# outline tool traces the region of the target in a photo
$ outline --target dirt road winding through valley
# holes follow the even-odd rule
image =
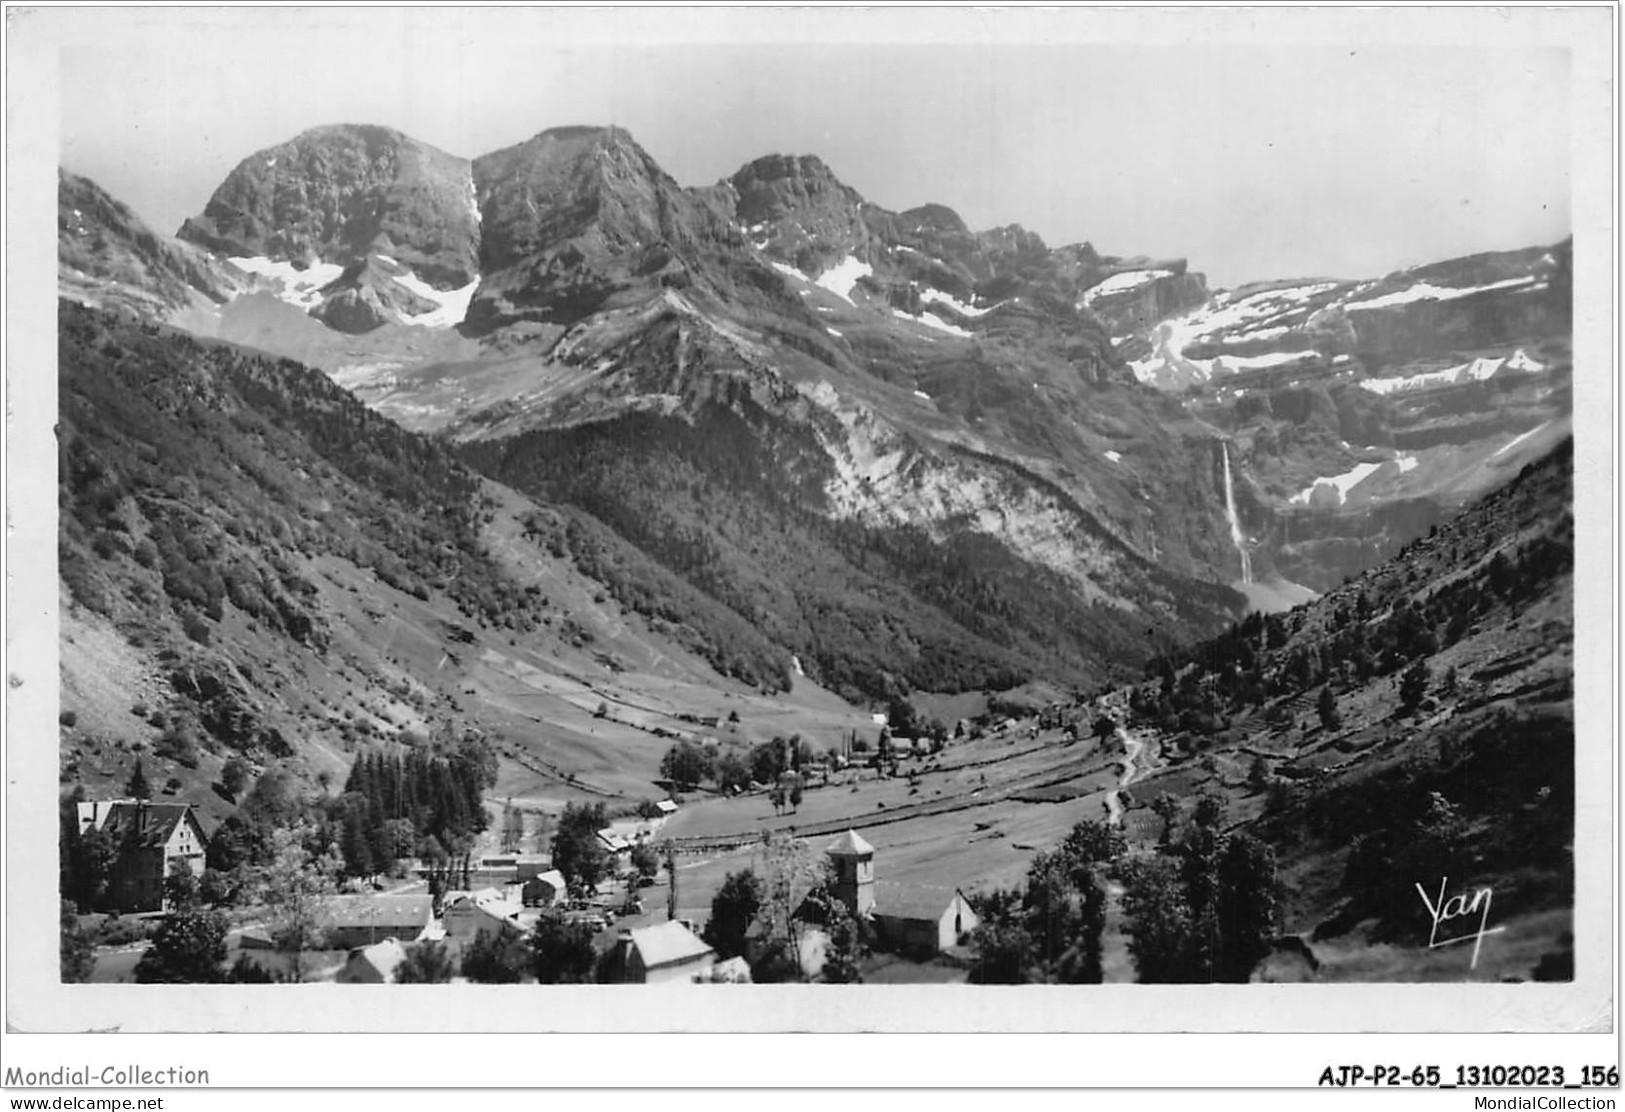
[[[1150,761],[1146,756],[1147,742],[1131,733],[1119,724],[1116,732],[1124,747],[1125,753],[1119,762],[1123,770],[1116,789],[1109,792],[1106,797],[1109,826],[1120,826],[1124,810],[1121,791],[1128,787],[1142,773],[1150,770]]]

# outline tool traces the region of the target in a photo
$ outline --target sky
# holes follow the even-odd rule
[[[167,234],[198,211],[236,162],[314,126],[341,122],[386,124],[464,158],[488,153],[556,125],[610,122],[626,129],[681,185],[708,185],[764,153],[817,154],[866,199],[895,211],[931,201],[951,206],[975,229],[1019,222],[1054,245],[1088,240],[1105,254],[1184,257],[1217,288],[1270,277],[1371,276],[1471,252],[1555,242],[1570,230],[1570,51],[1483,21],[1490,12],[1458,9],[1416,34],[1398,9],[1375,21],[1354,11],[1141,12],[930,9],[843,12],[747,9],[665,10],[243,9],[102,10],[60,32],[60,160],[90,177]]]

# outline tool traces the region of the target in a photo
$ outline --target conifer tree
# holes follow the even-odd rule
[[[1336,699],[1329,683],[1322,687],[1317,704],[1317,713],[1323,727],[1329,730],[1338,728],[1341,724],[1341,719],[1338,709]]]
[[[146,777],[141,759],[137,758],[134,769],[125,787],[125,794],[133,798],[141,800],[147,800],[151,798],[151,787]]]
[[[1399,687],[1399,691],[1402,707],[1406,710],[1413,710],[1420,704],[1426,693],[1430,677],[1425,660],[1419,658],[1403,674]]]

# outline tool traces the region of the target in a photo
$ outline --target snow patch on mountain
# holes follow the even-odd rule
[[[1535,373],[1545,370],[1546,366],[1531,358],[1523,349],[1519,348],[1506,362],[1506,369]]]
[[[873,268],[867,263],[859,261],[856,257],[848,255],[843,260],[819,275],[815,281],[816,284],[852,304],[851,293],[860,278],[873,275]]]
[[[925,312],[917,316],[909,314],[900,310],[893,310],[895,316],[904,320],[940,331],[959,338],[972,338],[972,333],[965,329],[942,320],[931,313]]]
[[[1404,304],[1420,300],[1453,300],[1479,293],[1531,285],[1538,280],[1535,276],[1527,275],[1473,287],[1438,287],[1426,282],[1422,282],[1402,290],[1366,300],[1349,302],[1344,307],[1349,311],[1362,311]]]
[[[980,308],[965,303],[958,300],[951,295],[934,288],[928,287],[920,290],[921,300],[946,305],[962,315],[973,318],[980,317],[998,308],[998,304],[984,308]]]
[[[1299,312],[1304,303],[1341,285],[1336,282],[1315,282],[1295,286],[1222,292],[1192,312],[1160,322],[1151,332],[1152,356],[1129,363],[1138,381],[1154,385],[1166,385],[1163,380],[1187,379],[1206,382],[1214,373],[1214,359],[1192,359],[1184,355],[1185,348],[1227,332],[1240,333],[1250,339],[1276,338],[1290,329],[1270,323],[1283,314]],[[1247,362],[1274,357],[1268,356],[1224,356],[1226,369],[1233,370],[1276,365],[1270,362]],[[1294,358],[1304,358],[1312,352],[1289,353]],[[1244,331],[1249,325],[1257,325],[1250,334]]]
[[[412,292],[436,304],[437,308],[426,313],[406,318],[408,323],[429,328],[449,328],[461,323],[466,318],[471,301],[480,283],[478,275],[464,287],[448,291],[441,291],[418,278],[414,272],[408,271],[393,279]]]
[[[1479,357],[1464,363],[1436,371],[1422,372],[1413,375],[1368,379],[1358,384],[1371,393],[1385,395],[1457,384],[1462,382],[1487,380],[1503,369],[1539,374],[1546,366],[1531,358],[1521,347],[1510,358]]]
[[[1082,293],[1082,304],[1087,306],[1102,297],[1134,289],[1160,279],[1173,276],[1173,272],[1166,270],[1136,270],[1120,272],[1111,275]]]
[[[1206,361],[1192,361],[1206,363],[1211,369],[1218,370],[1221,363],[1223,368],[1232,371],[1259,369],[1300,362],[1317,358],[1317,352],[1310,350],[1291,351],[1267,353],[1253,356],[1233,355],[1225,354]]]
[[[262,256],[248,257],[231,257],[227,260],[240,269],[278,284],[277,297],[306,311],[320,304],[322,289],[340,277],[344,271],[344,266],[317,261],[302,270],[287,260],[275,260]]]
[[[1292,497],[1290,503],[1308,506],[1317,490],[1323,487],[1328,487],[1335,491],[1338,506],[1346,503],[1348,494],[1353,488],[1365,480],[1382,467],[1384,463],[1360,463],[1350,470],[1338,476],[1318,478],[1311,485]]]
[[[1275,326],[1244,331],[1236,335],[1236,340],[1249,342],[1274,340],[1284,337],[1292,331],[1290,327],[1282,326]]]

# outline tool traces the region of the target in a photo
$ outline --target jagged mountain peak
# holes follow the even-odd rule
[[[627,130],[611,125],[570,125],[546,129],[524,140],[477,157],[474,161],[476,178],[490,178],[515,169],[531,170],[552,165],[569,165],[596,154],[614,152],[638,158],[653,173],[662,177],[667,176]]]
[[[681,188],[623,128],[576,127],[554,128],[473,161],[473,174],[482,221],[480,250],[483,282],[471,311],[470,326],[478,335],[522,321],[547,326],[566,325],[613,302],[642,299],[663,280],[678,281],[696,267],[702,240],[727,236],[723,217]]]
[[[748,163],[723,183],[733,192],[735,217],[757,247],[772,257],[784,260],[806,273],[817,274],[849,257],[864,263],[875,262],[875,238],[866,218],[872,210],[856,190],[844,184],[818,156],[771,154]]]
[[[213,195],[201,215],[186,220],[179,237],[227,257],[257,257],[305,266],[319,262],[347,268],[373,254],[387,255],[413,270],[419,278],[443,290],[465,286],[477,273],[478,212],[473,207],[469,162],[386,126],[343,123],[313,128],[240,161]]]
[[[857,191],[843,183],[818,156],[771,154],[748,163],[727,180],[737,196],[737,214],[741,223],[752,226],[780,221],[811,221],[827,224],[833,221],[853,228],[861,224],[859,212],[866,202]]]

